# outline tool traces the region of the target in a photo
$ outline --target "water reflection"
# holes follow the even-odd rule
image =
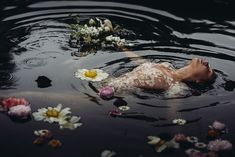
[[[108,147],[117,149],[119,156],[131,155],[136,156],[141,155],[151,157],[156,155],[146,144],[146,136],[152,134],[181,132],[203,136],[201,132],[207,130],[207,124],[216,119],[226,122],[234,130],[232,119],[234,119],[234,84],[235,76],[234,72],[235,50],[234,46],[235,30],[235,17],[224,5],[220,6],[227,9],[218,10],[204,1],[184,2],[189,6],[183,9],[181,4],[174,6],[175,2],[163,2],[154,6],[152,1],[141,2],[129,0],[116,2],[80,1],[24,1],[14,0],[2,2],[0,31],[1,35],[0,56],[0,90],[1,96],[19,96],[29,98],[34,110],[54,104],[62,103],[72,108],[73,112],[82,116],[84,126],[74,132],[60,131],[48,124],[36,123],[32,120],[20,126],[1,116],[2,132],[2,153],[6,156],[29,156],[33,153],[37,156],[53,155],[64,156],[98,156],[102,149]],[[107,72],[113,77],[117,77],[131,70],[140,64],[137,62],[143,58],[153,62],[170,62],[177,68],[183,67],[193,57],[199,57],[207,59],[215,70],[218,77],[212,85],[202,86],[190,85],[194,90],[194,96],[182,99],[172,100],[164,100],[161,93],[153,91],[145,91],[119,97],[106,101],[99,98],[97,88],[90,83],[73,78],[74,71],[78,68],[100,68]],[[136,45],[129,50],[136,53],[139,57],[127,57],[121,52],[102,50],[84,57],[70,56],[78,50],[69,46],[69,31],[68,24],[73,22],[72,16],[79,13],[82,21],[95,16],[107,18],[134,33],[123,36]],[[32,146],[32,131],[39,128],[48,128],[58,133],[64,145],[62,150],[54,151],[48,150],[42,151]],[[108,111],[121,105],[130,105],[131,110],[116,118],[108,117]],[[171,121],[175,118],[185,118],[189,123],[182,127],[174,126]],[[229,139],[234,143],[235,139],[234,135],[229,135]],[[15,130],[21,132],[21,136],[16,138]],[[20,139],[10,143],[9,137]],[[31,150],[27,154],[25,147]],[[26,142],[23,149],[22,142]],[[92,145],[88,138],[93,140]],[[201,5],[192,5],[196,3]],[[167,155],[156,154],[160,156]]]

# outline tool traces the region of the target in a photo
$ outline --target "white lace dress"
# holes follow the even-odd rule
[[[108,84],[110,86],[114,87],[116,95],[117,94],[129,92],[134,92],[138,91],[142,89],[148,89],[165,90],[165,97],[169,98],[182,97],[187,96],[190,92],[190,90],[188,86],[184,83],[175,81],[168,75],[162,71],[159,67],[160,66],[158,65],[163,66],[169,70],[175,70],[175,68],[169,63],[165,62],[160,64],[152,63],[145,63],[140,65],[131,71],[117,78],[111,79]]]

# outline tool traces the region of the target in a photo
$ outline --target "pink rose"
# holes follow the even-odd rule
[[[109,115],[113,117],[120,116],[123,114],[119,111],[117,110],[111,110],[110,112],[109,110]]]
[[[1,101],[2,105],[5,109],[8,109],[14,106],[21,105],[29,105],[29,102],[24,98],[20,98],[11,97],[4,99]]]
[[[217,139],[218,140],[210,141],[208,145],[208,150],[215,151],[215,152],[222,151],[230,150],[232,149],[232,145],[229,141],[225,140]]]
[[[107,87],[103,87],[100,91],[99,96],[104,99],[109,99],[113,97],[114,95],[114,88],[110,86],[105,86]]]
[[[175,141],[178,142],[182,142],[186,141],[186,136],[183,134],[176,134],[174,137]]]
[[[27,106],[23,105],[16,105],[18,106],[14,106],[9,109],[8,114],[9,116],[18,117],[16,118],[26,119],[31,113],[31,108],[28,104]]]
[[[214,121],[211,127],[216,130],[222,131],[223,130],[226,128],[226,125],[223,123],[216,121]]]

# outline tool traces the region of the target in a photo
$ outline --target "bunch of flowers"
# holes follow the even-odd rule
[[[120,29],[117,25],[114,29],[112,22],[108,19],[103,20],[99,18],[93,18],[89,19],[87,23],[83,24],[80,23],[79,17],[77,17],[76,23],[70,25],[71,31],[70,42],[70,46],[79,48],[80,55],[85,55],[90,53],[88,52],[95,52],[100,49],[109,47],[116,48],[121,48],[125,46],[130,46],[130,44],[127,44],[125,39],[122,39],[119,35]]]
[[[78,121],[80,121],[80,117],[74,116],[69,115],[71,114],[70,108],[66,108],[62,109],[62,104],[59,104],[55,107],[50,107],[38,109],[38,111],[32,114],[35,120],[38,121],[42,121],[50,123],[58,123],[61,129],[67,128],[73,130],[82,125],[83,124]]]
[[[175,134],[172,140],[169,141],[165,139],[163,139],[157,136],[148,136],[149,141],[148,142],[149,145],[151,145],[155,146],[155,150],[159,153],[163,151],[167,148],[178,148],[182,147],[186,154],[190,157],[217,157],[220,152],[228,151],[233,149],[233,145],[230,141],[221,139],[221,133],[228,129],[227,128],[225,124],[218,121],[214,121],[213,124],[208,127],[212,130],[217,132],[218,137],[213,135],[213,140],[208,139],[206,143],[202,142],[200,142],[198,137],[192,136],[187,136],[183,134]]]
[[[225,124],[218,121],[214,121],[209,127],[210,128],[208,132],[208,137],[213,139],[214,137],[214,139],[218,137],[222,134],[228,132],[228,130]]]
[[[2,100],[1,101],[2,111],[8,112],[7,113],[8,115],[14,118],[21,119],[28,119],[30,117],[31,111],[30,103],[24,98],[20,98],[11,97],[7,98],[6,98]]]
[[[62,146],[62,144],[59,140],[55,139],[53,139],[53,135],[51,131],[46,129],[41,129],[43,130],[36,130],[34,131],[34,135],[38,137],[34,140],[33,144],[37,145],[41,145],[47,142],[48,142],[48,146],[52,147],[53,148],[58,148]]]

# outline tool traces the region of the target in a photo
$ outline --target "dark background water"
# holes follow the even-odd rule
[[[73,157],[77,156],[88,157],[99,156],[104,149],[110,149],[116,151],[118,156],[138,157],[167,156],[186,156],[181,150],[171,154],[156,154],[153,149],[147,143],[146,136],[151,135],[183,133],[189,135],[198,136],[201,140],[206,142],[206,133],[209,125],[216,119],[228,124],[229,134],[222,137],[235,143],[234,106],[234,82],[229,80],[235,80],[234,68],[235,64],[235,27],[234,2],[227,0],[198,0],[191,1],[149,0],[143,1],[139,0],[99,1],[35,1],[13,0],[1,2],[0,27],[0,96],[5,97],[9,96],[26,97],[31,103],[34,112],[41,107],[54,106],[61,102],[65,107],[70,107],[74,115],[78,115],[82,117],[83,126],[73,131],[67,130],[59,130],[58,126],[32,120],[24,123],[13,122],[4,114],[0,115],[1,132],[0,136],[1,156],[13,157],[18,156],[66,156]],[[106,101],[99,99],[95,92],[90,89],[86,81],[81,81],[73,77],[74,71],[78,68],[101,68],[112,75],[117,76],[137,66],[121,52],[100,51],[82,58],[70,56],[76,49],[71,48],[68,43],[69,37],[68,23],[74,22],[69,14],[79,14],[82,21],[94,16],[109,18],[115,23],[134,32],[135,36],[125,36],[128,40],[134,42],[133,52],[154,62],[169,61],[177,67],[183,67],[192,57],[199,57],[207,59],[216,71],[218,77],[214,84],[210,86],[193,87],[198,95],[189,98],[165,100],[155,93],[141,93],[144,95],[127,95],[124,99],[131,108],[130,112],[135,113],[121,118],[113,118],[108,115],[109,110],[115,109],[116,100]],[[33,134],[34,130],[44,128],[52,130],[56,138],[62,140],[63,148],[56,150],[51,149],[45,145],[41,147],[34,146],[32,143],[35,138]],[[36,81],[39,76],[45,76],[52,81],[46,88],[39,88]],[[183,126],[172,126],[171,121],[175,118],[184,118],[191,122]],[[221,155],[229,157],[234,155],[234,151]]]

